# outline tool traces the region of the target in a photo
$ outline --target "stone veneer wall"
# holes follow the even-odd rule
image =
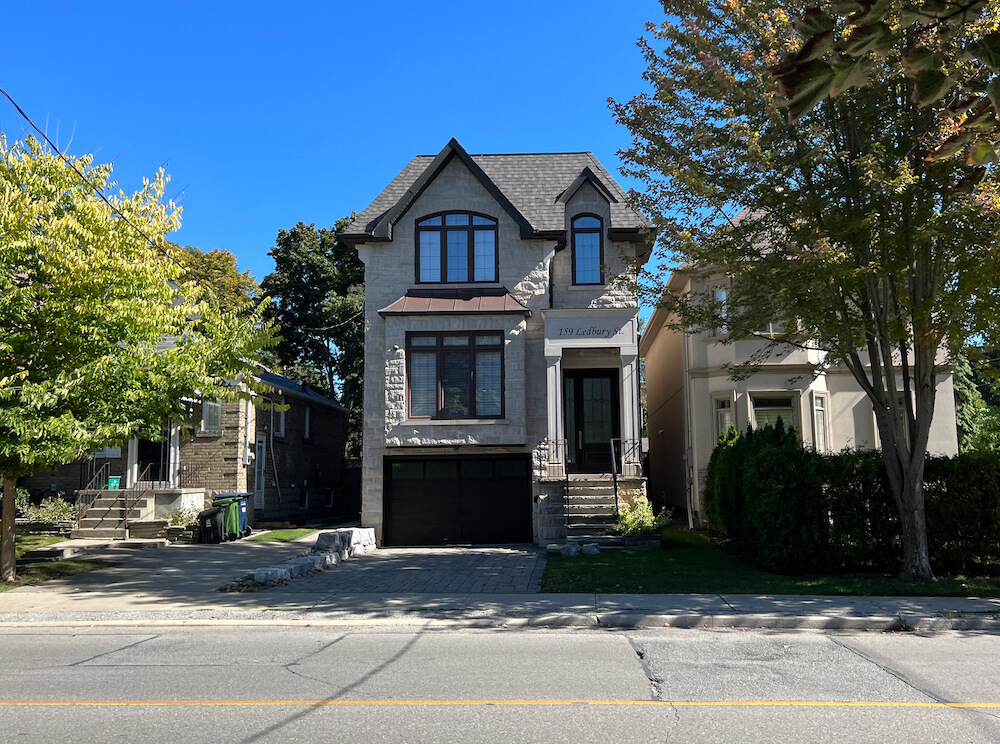
[[[544,328],[540,311],[550,306],[550,273],[555,307],[637,307],[636,296],[630,283],[610,282],[608,286],[572,288],[571,249],[556,250],[556,241],[521,240],[517,225],[458,159],[454,158],[394,225],[392,242],[357,246],[365,266],[366,328],[362,482],[362,525],[375,528],[380,544],[382,540],[384,457],[400,445],[408,445],[407,455],[421,452],[411,446],[450,445],[460,455],[464,446],[476,446],[475,453],[534,453],[547,433],[546,364],[543,352]],[[519,315],[407,316],[383,318],[377,313],[416,285],[414,221],[424,216],[442,211],[473,211],[498,219],[499,282],[495,286],[502,286],[531,311],[530,318]],[[446,331],[453,329],[503,330],[505,334],[505,418],[503,422],[405,423],[405,333],[410,330]],[[535,471],[533,519],[535,541],[541,543],[566,536],[562,512],[562,487],[539,483]],[[567,206],[567,228],[571,216],[585,212],[603,214],[608,228],[608,204],[588,183],[579,189]],[[627,263],[618,253],[632,251],[630,244],[605,244],[605,262],[609,264],[608,278],[622,272]],[[460,285],[418,285],[443,287]]]
[[[202,407],[200,403],[192,405],[193,419],[199,422],[196,426],[182,429],[179,441],[179,460],[181,485],[203,488],[208,492],[245,492],[247,488],[247,469],[243,460],[247,422],[245,401],[221,403],[221,429],[217,431],[206,431],[201,428]]]

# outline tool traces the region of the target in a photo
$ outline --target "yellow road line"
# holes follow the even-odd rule
[[[472,706],[550,706],[554,707],[580,705],[634,707],[645,706],[702,707],[791,707],[898,708],[1000,708],[1000,703],[958,702],[914,702],[808,701],[659,701],[635,700],[384,700],[141,700],[123,701],[79,700],[0,700],[0,707],[58,707],[81,706],[108,707],[218,707],[222,706],[351,707]]]

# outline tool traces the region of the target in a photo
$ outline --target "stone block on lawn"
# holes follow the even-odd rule
[[[264,584],[276,584],[291,578],[290,573],[287,568],[280,566],[267,567],[255,569],[252,574],[254,582]]]
[[[590,543],[582,545],[581,552],[586,555],[596,555],[600,552],[598,543]]]
[[[556,556],[561,554],[561,545],[554,543],[546,545],[546,551],[548,556]]]
[[[562,546],[560,550],[560,554],[565,557],[574,557],[580,554],[580,545],[574,542],[569,542]]]
[[[321,554],[321,556],[324,562],[324,568],[332,568],[337,566],[341,562],[341,558],[339,552],[329,552]]]
[[[316,542],[311,551],[315,553],[323,553],[336,551],[340,551],[345,545],[345,540],[344,536],[339,531],[335,532],[323,532],[318,535]]]

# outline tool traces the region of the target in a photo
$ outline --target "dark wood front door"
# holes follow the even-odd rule
[[[611,472],[611,441],[620,437],[620,415],[618,371],[611,369],[589,370],[567,370],[564,375],[564,406],[568,456],[568,470],[572,473],[594,473]]]

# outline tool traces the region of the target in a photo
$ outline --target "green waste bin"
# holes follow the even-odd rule
[[[212,503],[213,507],[218,507],[224,509],[223,526],[224,540],[235,540],[241,538],[240,529],[240,504],[241,498],[237,497],[230,497],[220,498],[216,497]]]

